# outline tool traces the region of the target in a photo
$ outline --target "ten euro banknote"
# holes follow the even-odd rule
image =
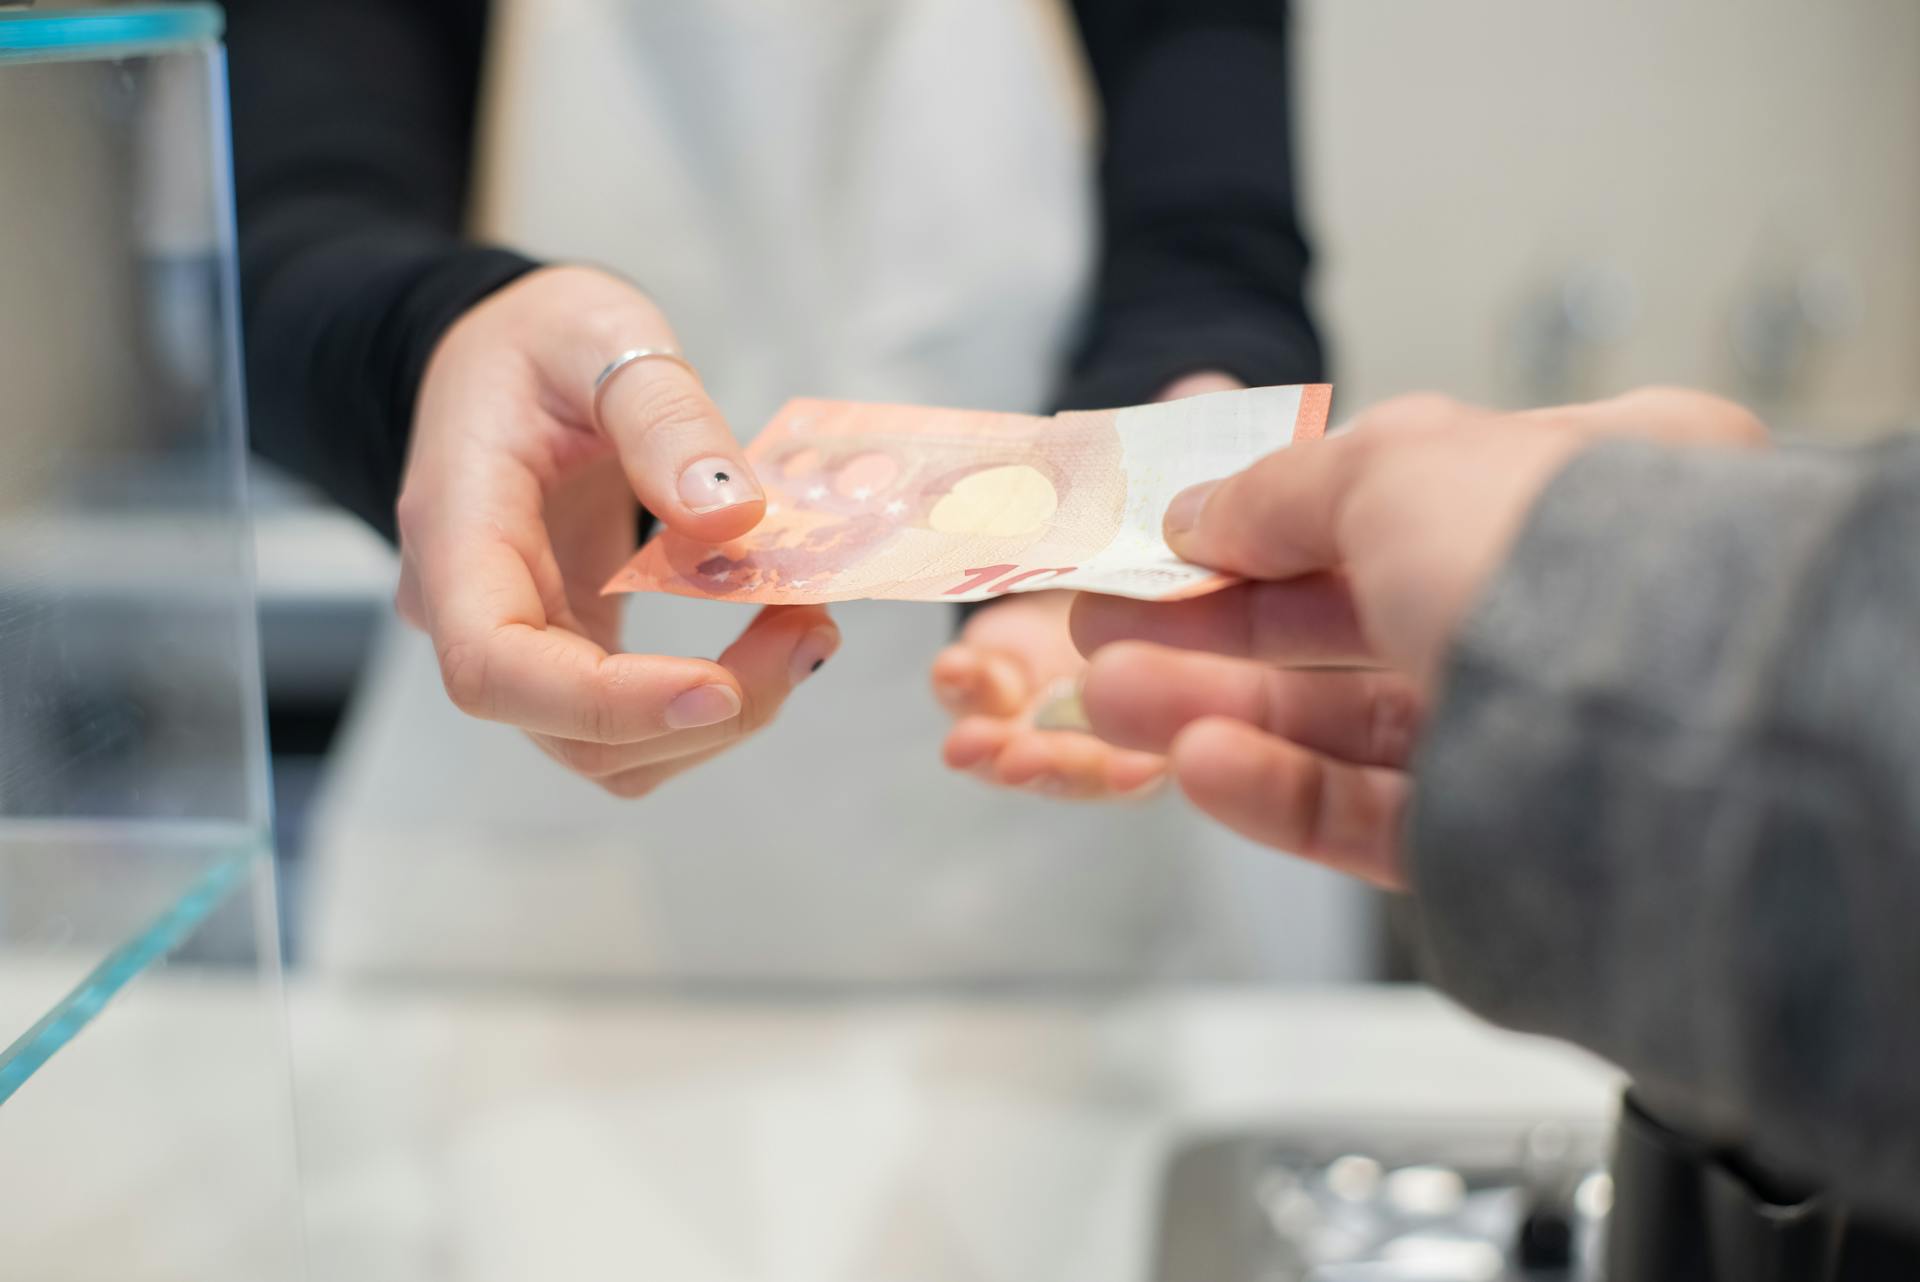
[[[809,400],[790,402],[746,451],[769,498],[765,519],[751,533],[728,544],[707,545],[667,532],[651,540],[607,586],[607,592],[663,591],[681,595],[757,604],[821,603],[872,598],[920,601],[970,601],[1030,590],[1070,589],[1156,600],[1201,596],[1234,580],[1176,558],[1162,539],[1162,516],[1173,497],[1188,486],[1230,475],[1277,449],[1323,435],[1331,388],[1313,385],[1226,392],[1152,406],[1045,416]]]

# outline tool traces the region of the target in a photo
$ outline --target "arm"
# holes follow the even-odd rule
[[[548,268],[460,240],[486,0],[234,0],[230,23],[244,286],[257,445],[330,492],[400,544],[399,612],[431,635],[450,699],[470,714],[519,726],[561,763],[618,796],[638,797],[757,731],[839,642],[834,625],[819,608],[764,611],[716,662],[625,652],[619,610],[598,589],[631,552],[640,502],[669,526],[708,543],[739,536],[760,520],[765,499],[729,430],[691,370],[657,359],[629,365],[596,393],[596,377],[623,350],[678,346],[668,319],[630,284],[585,268]]]
[[[1556,479],[1454,650],[1420,765],[1407,849],[1435,979],[1497,1022],[1574,1039],[1624,1066],[1663,1112],[1776,1163],[1911,1207],[1919,1196],[1920,912],[1920,443],[1866,451],[1721,459],[1618,444],[1586,453]]]
[[[1232,479],[1181,496],[1167,514],[1168,540],[1181,555],[1258,580],[1199,601],[1159,607],[1086,598],[1074,622],[1083,646],[1134,637],[1238,658],[1122,644],[1100,651],[1086,685],[1086,707],[1101,735],[1137,748],[1169,750],[1179,784],[1202,809],[1254,838],[1415,893],[1432,979],[1492,1020],[1578,1042],[1626,1068],[1658,1115],[1772,1168],[1908,1214],[1920,1200],[1920,1019],[1920,929],[1920,441],[1832,452],[1753,450],[1764,434],[1746,412],[1710,397],[1659,389],[1589,405],[1503,416],[1422,396],[1363,414],[1347,434],[1274,455]],[[1310,668],[1329,661],[1370,665],[1363,673]]]
[[[488,0],[229,0],[228,13],[243,295],[254,444],[263,455],[316,483],[390,538],[417,391],[435,344],[472,305],[535,267],[519,255],[461,240]]]
[[[1102,245],[1093,316],[1060,398],[1066,408],[1144,404],[1186,375],[1218,370],[1250,386],[1312,381],[1322,377],[1323,357],[1304,297],[1309,254],[1297,218],[1290,116],[1291,82],[1286,4],[1281,0],[1076,0],[1075,7],[1106,116],[1101,171]]]

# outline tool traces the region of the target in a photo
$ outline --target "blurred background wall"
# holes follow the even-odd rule
[[[1420,387],[1503,405],[1602,394],[1656,381],[1708,387],[1756,406],[1782,427],[1861,432],[1910,418],[1920,389],[1920,7],[1894,0],[1808,5],[1790,0],[1617,0],[1604,4],[1525,0],[1303,0],[1297,7],[1309,197],[1320,250],[1322,318],[1332,337],[1344,408]]]

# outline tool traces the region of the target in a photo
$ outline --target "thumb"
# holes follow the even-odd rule
[[[1342,436],[1280,450],[1225,480],[1195,486],[1175,497],[1166,514],[1163,533],[1173,553],[1187,560],[1251,579],[1280,580],[1338,567],[1342,560],[1339,539],[1340,516],[1358,474],[1358,455],[1370,442],[1359,436]]]
[[[1375,454],[1410,436],[1488,419],[1488,411],[1440,396],[1412,394],[1376,406],[1339,433],[1279,450],[1224,481],[1196,486],[1175,497],[1166,514],[1163,531],[1171,549],[1184,559],[1251,579],[1280,580],[1339,567],[1344,559],[1342,519],[1355,491],[1367,477]]]
[[[610,366],[597,394],[598,424],[614,444],[629,482],[642,503],[672,530],[704,542],[718,542],[744,535],[759,523],[765,511],[765,494],[725,421],[692,367],[666,355],[632,357]],[[662,322],[655,331],[636,333],[634,351],[676,352],[671,331]]]
[[[548,393],[572,421],[599,432],[613,444],[632,492],[669,528],[703,542],[720,542],[749,532],[765,513],[764,493],[724,419],[680,349],[674,329],[655,302],[627,282],[590,268],[560,267],[542,270],[516,288],[528,291],[525,309],[518,316],[524,349],[534,358]]]

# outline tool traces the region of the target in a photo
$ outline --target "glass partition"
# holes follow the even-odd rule
[[[0,1238],[10,1276],[83,1279],[291,1278],[297,1269],[289,1095],[273,920],[265,742],[245,494],[224,81],[217,9],[187,6],[0,13],[0,1046]]]

